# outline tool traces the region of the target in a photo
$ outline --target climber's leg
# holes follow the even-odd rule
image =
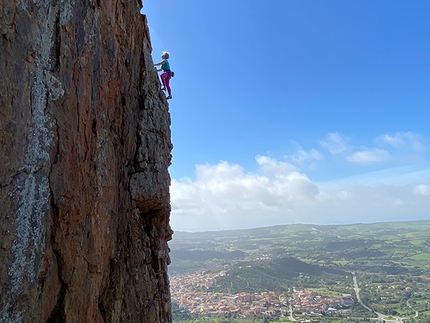
[[[165,73],[161,74],[161,78],[162,84],[163,85],[162,90],[165,91],[166,89],[166,78],[168,75],[168,73],[167,72],[163,72]]]

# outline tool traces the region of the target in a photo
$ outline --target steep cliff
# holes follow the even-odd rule
[[[170,121],[167,102],[160,90],[159,80],[153,65],[149,33],[145,17],[139,14],[140,1],[108,0],[62,0],[58,1],[34,0],[0,0],[0,204],[0,227],[0,322],[171,322],[167,266],[169,261],[167,241],[171,238],[168,166],[171,160]]]

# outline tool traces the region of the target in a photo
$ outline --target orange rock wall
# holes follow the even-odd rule
[[[170,208],[168,167],[171,159],[170,118],[166,101],[153,65],[149,33],[145,16],[139,15],[140,1],[108,0],[64,0],[60,1],[0,0],[0,227],[0,322],[139,322],[162,323],[171,322],[170,297],[167,270],[169,260],[167,243],[172,234],[169,225]]]

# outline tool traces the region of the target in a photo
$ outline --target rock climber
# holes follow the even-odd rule
[[[161,68],[156,70],[159,71],[163,71],[162,75],[161,73],[161,78],[163,86],[162,90],[164,91],[167,90],[168,94],[167,98],[165,99],[172,99],[172,97],[170,85],[170,81],[171,77],[175,74],[171,71],[170,66],[168,60],[170,56],[168,52],[164,51],[161,56],[163,60],[159,63],[155,64],[155,66],[160,66]]]

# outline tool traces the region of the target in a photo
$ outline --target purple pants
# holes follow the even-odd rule
[[[162,83],[165,88],[167,89],[169,96],[171,96],[170,79],[171,78],[170,71],[166,71],[168,72],[164,72],[161,76]]]

